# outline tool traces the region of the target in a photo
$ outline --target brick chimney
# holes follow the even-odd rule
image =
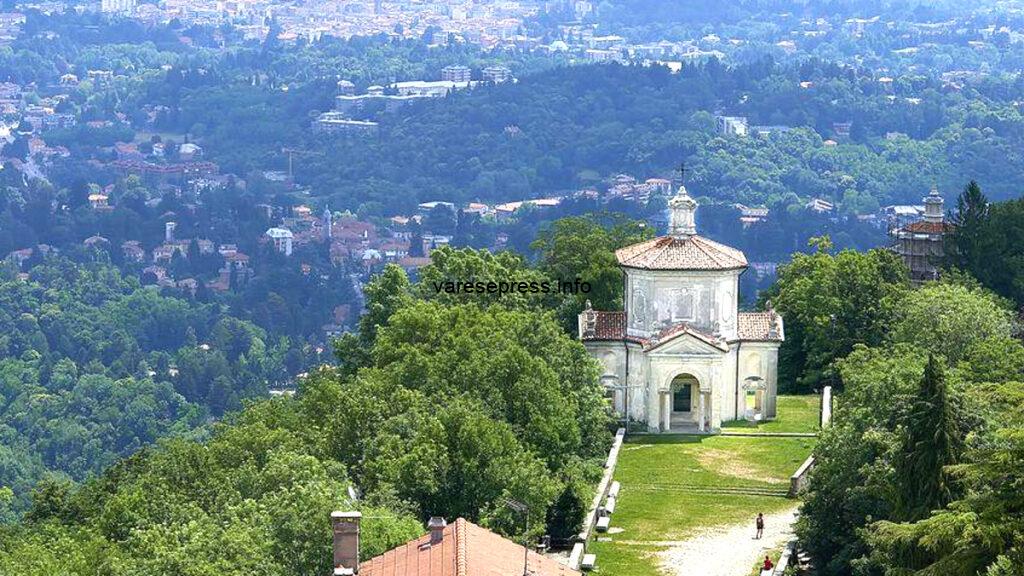
[[[333,564],[335,568],[334,575],[339,576],[346,574],[358,574],[359,566],[360,530],[361,513],[357,511],[346,512],[336,511],[331,514],[333,534]]]
[[[431,517],[427,525],[430,535],[430,544],[435,545],[439,543],[443,540],[443,533],[447,524],[445,519],[441,517]]]

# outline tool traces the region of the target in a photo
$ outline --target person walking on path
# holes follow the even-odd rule
[[[764,527],[764,520],[763,513],[759,513],[757,517],[755,522],[756,528],[756,534],[755,539],[761,539],[763,535]]]
[[[668,542],[663,550],[656,553],[659,568],[664,576],[734,576],[750,574],[754,568],[761,568],[765,554],[771,554],[770,560],[776,561],[775,551],[780,550],[790,541],[794,539],[793,526],[798,504],[792,503],[787,509],[763,513],[764,529],[762,539],[755,539],[751,526],[753,518],[749,516],[740,519],[737,523],[712,526],[689,535],[684,540]],[[636,545],[648,545],[650,541],[637,541]],[[756,510],[750,515],[756,517]]]

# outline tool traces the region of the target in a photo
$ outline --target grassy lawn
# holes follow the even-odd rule
[[[663,576],[657,567],[656,555],[668,547],[655,545],[617,545],[613,542],[592,542],[588,547],[588,552],[597,553],[597,564],[592,573],[607,575],[640,576]]]
[[[612,523],[615,532],[609,535],[610,541],[590,542],[587,551],[597,553],[597,573],[621,576],[658,576],[657,553],[666,548],[664,542],[684,539],[698,529],[750,520],[759,512],[769,514],[793,507],[796,502],[782,496],[788,488],[788,478],[811,452],[815,438],[643,435],[629,437],[621,452],[615,476],[622,486]]]
[[[754,431],[761,432],[797,432],[802,433],[815,432],[819,429],[820,407],[820,395],[779,395],[777,399],[777,409],[778,417],[774,420],[758,423],[750,422],[743,420],[723,423],[722,429],[732,432]]]

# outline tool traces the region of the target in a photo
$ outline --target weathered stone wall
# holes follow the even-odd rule
[[[719,333],[727,339],[735,339],[737,327],[737,301],[739,272],[734,270],[707,272],[654,271],[627,269],[626,298],[629,323],[627,330],[630,335],[647,338],[655,334],[667,325],[683,321],[708,334]]]
[[[586,342],[585,346],[592,356],[599,361],[602,368],[600,380],[609,392],[613,408],[618,414],[623,415],[628,407],[630,419],[644,423],[647,419],[645,400],[646,390],[646,361],[642,354],[640,345],[635,343],[626,343],[619,341],[598,341],[596,342]],[[627,349],[629,356],[628,368],[629,374],[627,383]],[[625,397],[629,394],[628,403]]]

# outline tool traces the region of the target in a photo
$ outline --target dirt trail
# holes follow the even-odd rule
[[[683,541],[669,543],[670,547],[659,554],[660,566],[665,573],[674,576],[748,576],[756,560],[761,559],[767,554],[771,555],[772,562],[776,561],[776,551],[792,538],[792,525],[795,519],[796,507],[786,511],[765,516],[765,529],[762,539],[754,539],[754,518],[740,525],[731,525],[707,530]]]

